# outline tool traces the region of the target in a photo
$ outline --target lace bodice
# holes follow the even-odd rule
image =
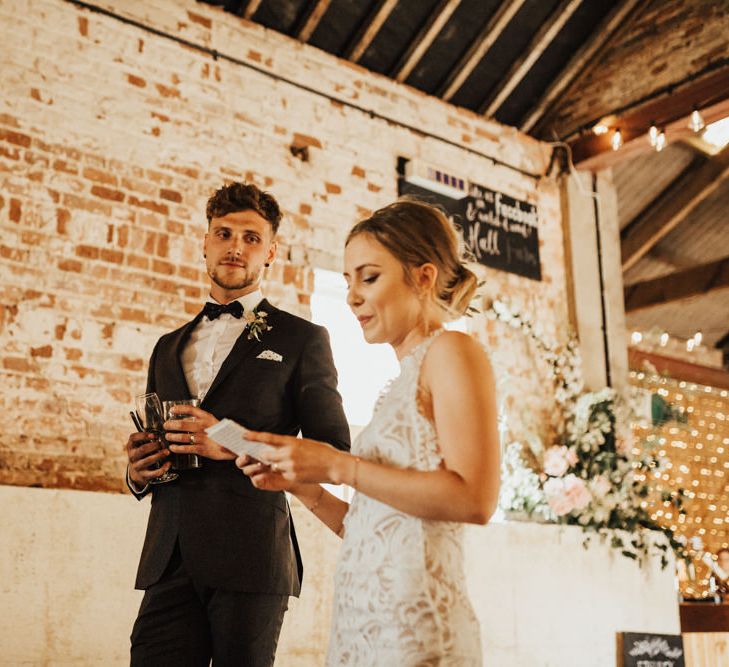
[[[332,632],[327,662],[328,666],[366,667],[476,666],[482,664],[478,624],[467,598],[463,571],[462,524],[419,519],[356,492],[345,520],[345,533],[336,574]],[[352,452],[366,460],[425,471],[437,469],[443,462],[434,426],[417,409],[418,380],[423,359],[439,332],[424,341],[402,360],[400,375],[385,387],[376,404],[372,420],[355,441]]]

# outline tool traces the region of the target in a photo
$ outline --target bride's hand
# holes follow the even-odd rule
[[[242,456],[237,459],[236,463],[251,480],[256,487],[268,490],[291,490],[293,485],[300,483],[341,483],[335,470],[340,466],[336,465],[345,454],[325,443],[313,440],[263,432],[247,431],[246,435],[247,439],[271,445],[274,450],[266,454],[265,461],[258,462],[248,456]]]
[[[284,478],[281,474],[272,472],[270,466],[246,455],[240,455],[235,462],[245,475],[249,477],[253,486],[261,490],[272,491],[286,491],[293,492],[297,486],[295,482],[290,481]]]

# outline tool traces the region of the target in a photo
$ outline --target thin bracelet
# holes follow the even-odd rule
[[[322,499],[324,493],[324,489],[320,484],[320,492],[317,498],[312,506],[308,508],[310,512],[315,513],[315,511],[318,507]]]
[[[352,488],[357,489],[358,465],[360,463],[361,459],[358,455],[354,457],[355,460],[353,476],[352,481],[352,485],[351,483]]]

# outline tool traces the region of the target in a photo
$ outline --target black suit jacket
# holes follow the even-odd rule
[[[237,591],[299,595],[303,568],[285,493],[258,491],[232,461],[203,460],[203,469],[182,471],[177,481],[151,487],[152,505],[135,587],[145,589],[160,579],[178,541],[184,565],[195,580],[207,586]],[[264,299],[256,310],[266,310],[271,330],[261,333],[261,341],[249,340],[247,329],[240,335],[200,406],[220,419],[227,417],[250,429],[309,437],[327,442],[341,449],[349,449],[349,430],[337,389],[337,377],[325,328],[275,308]],[[195,319],[158,340],[150,360],[147,391],[156,391],[162,401],[191,397],[179,358],[186,342],[201,316]],[[257,358],[266,349],[282,356],[282,361]]]

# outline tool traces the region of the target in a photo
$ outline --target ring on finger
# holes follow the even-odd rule
[[[195,436],[194,434],[190,434],[190,441],[189,439],[190,445],[195,445]]]

